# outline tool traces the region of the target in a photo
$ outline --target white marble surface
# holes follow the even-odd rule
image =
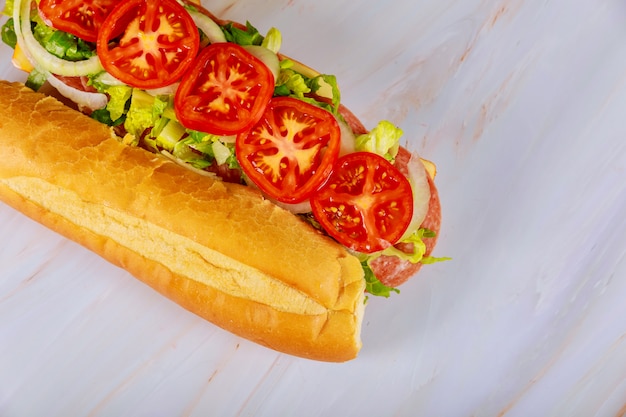
[[[452,261],[427,267],[392,300],[376,299],[369,305],[364,326],[364,347],[358,360],[339,365],[313,362],[278,354],[226,333],[182,310],[95,256],[0,204],[0,416],[116,416],[345,416],[522,417],[533,416],[614,417],[626,415],[626,3],[615,0],[406,0],[337,2],[333,0],[269,0],[258,2],[218,1],[204,3],[219,16],[250,21],[263,31],[274,25],[283,31],[285,53],[339,77],[345,103],[371,127],[380,117],[392,120],[404,128],[408,146],[437,163],[444,222],[436,255],[453,257]],[[8,64],[9,48],[1,47],[0,77],[22,79]]]

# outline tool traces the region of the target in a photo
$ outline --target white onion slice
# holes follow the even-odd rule
[[[114,77],[114,76],[107,72],[102,72],[96,76],[94,80],[96,82],[101,83],[107,86],[122,86],[127,85],[127,84],[120,80]]]
[[[13,13],[14,29],[15,35],[16,33],[17,44],[19,44],[24,54],[30,63],[34,67],[38,67],[37,63],[30,52],[26,47],[26,43],[23,36],[21,26],[22,21],[21,16],[22,2],[26,3],[29,0],[14,0]]]
[[[411,221],[401,240],[405,239],[417,230],[424,220],[428,213],[430,200],[430,186],[428,180],[428,175],[425,167],[417,153],[412,153],[407,165],[408,174],[408,178],[412,188],[414,201],[413,214]]]
[[[174,95],[178,88],[180,84],[179,82],[175,82],[175,83],[162,87],[154,89],[146,90],[147,93],[153,96],[166,95]]]
[[[107,72],[102,72],[94,78],[96,82],[104,84],[108,86],[127,86],[127,84],[120,80],[116,78],[112,75]],[[163,87],[152,89],[144,90],[149,94],[153,96],[166,95],[174,95],[180,83],[176,82],[169,85]]]
[[[277,80],[279,75],[280,69],[280,63],[277,54],[269,49],[262,46],[256,45],[247,45],[243,48],[264,63],[270,70],[274,76],[274,80]]]
[[[356,137],[351,128],[343,121],[336,117],[336,119],[340,128],[341,138],[340,144],[339,157],[352,153],[356,152]]]
[[[226,38],[223,32],[218,24],[209,17],[202,13],[192,10],[187,10],[189,14],[192,18],[197,27],[205,34],[211,43],[215,43],[226,42]]]
[[[88,92],[71,87],[60,80],[53,75],[48,75],[47,80],[60,94],[69,99],[78,105],[79,109],[84,109],[95,110],[103,108],[107,105],[108,99],[105,94],[94,92]]]
[[[72,62],[61,59],[48,52],[36,39],[32,31],[30,20],[30,0],[16,0],[14,4],[14,27],[18,41],[33,66],[48,72],[64,76],[83,76],[97,73],[104,70],[97,55],[85,60]]]

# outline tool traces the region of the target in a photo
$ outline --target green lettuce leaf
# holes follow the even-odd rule
[[[87,42],[75,36],[63,31],[57,30],[45,24],[39,15],[34,15],[33,20],[36,24],[33,32],[35,37],[46,50],[59,58],[71,61],[77,61],[90,58],[96,54],[95,45]]]
[[[224,33],[227,41],[235,43],[243,46],[248,45],[262,45],[264,38],[258,31],[255,27],[250,24],[250,22],[246,22],[246,30],[241,29],[231,22],[221,27]]]
[[[380,282],[372,270],[367,261],[362,261],[361,264],[365,274],[366,286],[366,291],[370,294],[374,296],[382,296],[388,298],[392,292],[400,293],[399,289],[387,286]]]
[[[111,126],[118,126],[126,122],[126,113],[129,109],[131,96],[133,91],[132,87],[121,85],[112,86],[101,83],[91,77],[89,80],[89,85],[94,86],[98,92],[107,94],[110,97],[106,107],[101,109],[96,110],[91,113],[92,118],[104,124]]]
[[[265,36],[261,44],[264,47],[270,50],[275,53],[279,52],[282,42],[282,36],[280,31],[276,28],[272,27]]]
[[[11,16],[13,15],[14,5],[14,1],[12,0],[6,0],[4,10],[3,8],[2,14],[9,16]]]
[[[176,121],[165,118],[159,118],[150,133],[150,139],[154,140],[153,145],[154,149],[158,151],[162,148],[173,154],[176,146],[186,134],[185,128]]]
[[[133,89],[130,101],[130,106],[127,113],[124,125],[126,131],[137,139],[141,138],[147,129],[153,128],[159,121],[169,102],[159,97],[155,97],[142,90],[137,89]]]
[[[280,61],[280,71],[276,84],[274,94],[278,96],[286,96],[293,97],[317,106],[324,108],[334,114],[338,114],[340,99],[340,93],[336,78],[335,76],[323,74],[311,78],[293,69],[293,60],[285,59]],[[313,95],[330,98],[330,102],[315,99]]]
[[[234,143],[226,142],[222,141],[220,136],[215,135],[188,129],[189,137],[184,141],[188,146],[195,151],[196,154],[200,153],[204,155],[204,159],[211,163],[214,161],[218,164],[227,164],[228,167],[232,169],[240,169],[240,166],[236,158],[235,151],[235,147]]]
[[[107,107],[95,110],[90,114],[90,117],[100,122],[109,126],[118,126],[124,123],[125,119],[125,115],[115,120],[112,119],[109,110],[108,112]]]
[[[422,258],[420,262],[423,264],[433,264],[435,263],[447,261],[453,259],[449,257],[438,257],[426,256]]]
[[[382,255],[390,256],[394,256],[412,263],[432,264],[438,262],[450,260],[450,258],[425,256],[426,246],[422,239],[435,236],[435,232],[429,230],[424,228],[420,228],[403,241],[403,243],[413,243],[414,252],[410,253],[406,253],[397,249],[392,246],[382,251],[372,255],[360,254],[361,264],[365,274],[366,285],[366,289],[371,295],[389,297],[392,291],[399,293],[398,289],[384,285],[375,275],[369,264],[373,260]]]
[[[25,85],[35,91],[39,90],[47,80],[47,75],[41,72],[34,68],[29,74],[25,83]]]
[[[106,107],[112,120],[115,121],[123,117],[128,109],[128,102],[132,95],[133,90],[130,86],[121,85],[119,86],[112,86],[106,89],[105,91],[110,97]]]
[[[302,99],[305,94],[311,93],[311,89],[308,83],[309,80],[303,75],[291,69],[292,62],[289,60],[282,60],[280,63],[280,70],[278,78],[276,81],[275,94],[282,96],[290,96]]]
[[[425,228],[419,228],[413,233],[401,241],[401,243],[413,243],[413,253],[407,253],[399,250],[392,246],[380,252],[382,255],[395,256],[401,259],[414,263],[431,264],[449,260],[452,258],[444,257],[439,258],[433,257],[425,257],[424,255],[426,251],[426,246],[423,240],[425,238],[431,238],[436,236],[435,232]]]
[[[155,120],[166,114],[167,110],[168,110],[173,106],[171,101],[171,97],[167,95],[159,95],[154,97],[154,100],[152,108],[153,118]]]
[[[207,158],[206,155],[200,155],[194,152],[192,148],[188,145],[187,140],[183,140],[176,145],[173,155],[180,160],[190,165],[195,168],[202,170],[212,165],[213,161]]]
[[[14,22],[13,18],[9,18],[2,27],[1,32],[1,36],[3,43],[14,49],[15,49],[17,42],[17,38],[16,34],[14,30]]]
[[[311,79],[308,84],[313,92],[320,95],[324,97],[331,97],[331,103],[335,114],[339,113],[338,112],[341,97],[340,96],[340,92],[336,78],[334,75],[322,74],[318,76]]]
[[[400,139],[403,135],[403,131],[390,122],[383,120],[369,132],[365,134],[357,136],[356,141],[356,151],[365,151],[375,153],[382,156],[388,160],[393,162],[400,146]]]

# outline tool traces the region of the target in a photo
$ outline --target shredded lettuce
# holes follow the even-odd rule
[[[383,120],[376,125],[370,132],[357,136],[356,141],[356,151],[366,151],[378,154],[392,162],[395,160],[400,144],[400,139],[403,135],[403,131],[388,121]]]
[[[94,110],[91,114],[90,117],[100,122],[109,126],[118,126],[124,123],[125,119],[125,116],[115,120],[112,119],[110,114],[108,110],[104,106],[104,108]]]
[[[15,49],[17,42],[17,37],[14,28],[14,22],[13,18],[9,18],[2,27],[1,32],[1,36],[3,43],[4,43],[13,49]]]
[[[35,91],[39,90],[47,80],[47,74],[43,72],[38,71],[37,69],[33,69],[28,75],[25,85]]]
[[[361,264],[365,274],[366,286],[366,291],[372,295],[379,296],[389,297],[392,291],[399,293],[398,289],[384,285],[375,275],[370,265],[373,260],[382,255],[389,256],[394,256],[406,261],[413,263],[432,264],[438,262],[450,260],[450,258],[438,258],[430,256],[424,256],[426,250],[426,246],[422,239],[436,236],[435,232],[425,228],[420,228],[401,242],[403,243],[413,243],[413,253],[408,253],[404,252],[392,246],[380,252],[371,255],[363,254],[355,254],[360,258]]]
[[[189,135],[195,142],[200,143],[205,141],[217,139],[219,137],[218,136],[211,134],[203,132],[190,129],[187,129],[187,132]]]
[[[228,42],[232,42],[243,46],[246,45],[262,45],[264,38],[255,27],[250,24],[250,22],[246,22],[246,29],[242,31],[235,23],[230,22],[221,27]]]
[[[315,93],[320,94],[325,97],[327,97],[330,95],[333,108],[336,114],[338,113],[339,106],[341,98],[340,92],[336,78],[334,75],[324,74],[319,75],[319,76],[312,78],[310,84],[312,89]]]
[[[208,167],[212,164],[212,160],[205,155],[207,154],[199,154],[195,152],[191,146],[189,146],[190,140],[191,139],[187,138],[186,139],[179,141],[176,145],[172,154],[178,159],[190,165],[195,168],[200,169],[204,169]]]
[[[240,166],[236,158],[235,151],[235,147],[234,143],[222,141],[222,137],[215,135],[188,129],[189,137],[185,141],[186,144],[197,153],[201,153],[209,163],[209,166],[214,160],[218,165],[227,164],[228,167],[232,169],[240,169]]]
[[[231,148],[230,148],[220,141],[214,141],[212,144],[212,152],[214,156],[216,163],[219,165],[226,163],[233,153]]]
[[[438,262],[446,261],[452,259],[447,257],[435,257],[429,256],[425,257],[424,255],[426,251],[426,246],[423,240],[425,238],[431,238],[436,236],[435,232],[425,228],[420,228],[399,243],[413,243],[413,253],[407,253],[399,250],[392,246],[380,252],[381,255],[394,256],[412,263],[432,264]]]
[[[340,91],[337,84],[336,77],[333,75],[322,74],[312,79],[310,83],[312,90],[316,93],[321,94],[325,97],[327,97],[326,93],[323,93],[322,90],[326,89],[330,89],[331,99],[331,103],[337,115],[339,107],[340,99]]]
[[[63,31],[57,30],[44,23],[40,16],[35,14],[32,19],[36,24],[33,32],[35,37],[42,46],[50,53],[59,58],[71,61],[78,61],[88,59],[96,54],[95,48],[94,44],[89,43],[73,35]]]
[[[138,141],[143,135],[146,130],[151,128],[156,125],[168,104],[168,102],[159,97],[155,97],[142,90],[137,89],[133,89],[130,101],[130,106],[127,113],[124,125],[127,132],[132,135]]]
[[[102,123],[112,126],[118,126],[124,124],[126,120],[126,112],[128,111],[133,90],[131,86],[119,85],[111,86],[98,81],[98,77],[102,74],[98,74],[89,79],[89,85],[93,86],[98,92],[106,94],[110,97],[106,107],[92,112],[91,117]]]
[[[447,261],[453,259],[449,257],[438,257],[426,256],[422,258],[420,262],[423,264],[433,264],[435,263]]]
[[[6,0],[4,9],[1,13],[8,16],[12,16],[13,14],[14,1],[12,0]]]
[[[156,126],[151,130],[151,138],[155,138],[155,143],[156,149],[161,148],[174,153],[177,145],[186,134],[185,128],[179,123],[173,120],[162,118]]]
[[[280,61],[280,72],[276,84],[274,94],[278,96],[290,96],[326,109],[337,116],[340,102],[340,93],[336,77],[332,75],[321,74],[311,78],[293,69],[294,65],[293,60],[285,59]],[[329,98],[330,102],[318,100],[313,95]]]
[[[154,100],[153,104],[152,109],[153,120],[157,120],[163,115],[165,115],[166,111],[172,107],[171,97],[167,95],[160,95],[155,97],[154,96]]]
[[[282,43],[282,39],[281,32],[277,29],[273,27],[268,31],[261,44],[261,45],[275,53],[279,52]]]
[[[122,85],[120,86],[112,86],[106,89],[106,93],[110,96],[109,101],[106,107],[110,114],[111,120],[116,121],[124,116],[127,110],[127,104],[132,95],[133,89],[128,86]]]
[[[209,162],[211,162],[213,158],[213,145],[219,138],[214,135],[207,135],[201,138],[190,136],[190,138],[184,142],[192,149],[210,158]]]
[[[390,256],[395,256],[403,260],[409,261],[412,263],[419,263],[426,251],[426,246],[423,241],[423,237],[427,237],[426,234],[433,233],[425,229],[421,228],[402,241],[402,243],[413,243],[413,253],[409,254],[399,250],[392,246],[383,250],[380,254]]]
[[[293,62],[287,59],[280,61],[280,71],[278,80],[276,80],[275,95],[288,96],[299,98],[303,98],[305,94],[311,93],[311,89],[308,84],[305,76],[291,69]]]
[[[365,274],[364,274],[366,282],[366,291],[370,294],[374,296],[382,296],[388,298],[392,292],[400,293],[400,290],[396,288],[386,286],[377,278],[369,265],[367,261],[362,261],[361,264]]]
[[[227,163],[232,157],[234,160],[234,146],[229,146],[219,141],[220,137],[212,135],[193,134],[195,135],[189,135],[178,141],[173,147],[172,154],[177,158],[199,169],[204,169],[216,162],[218,164]]]

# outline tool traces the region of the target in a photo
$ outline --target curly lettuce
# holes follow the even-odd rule
[[[365,151],[375,153],[382,156],[386,159],[393,163],[398,152],[403,131],[390,122],[383,120],[378,123],[370,132],[357,136],[356,141],[356,151]]]
[[[1,38],[4,43],[13,49],[15,49],[17,42],[17,36],[14,29],[14,22],[13,18],[9,18],[1,28]]]
[[[235,23],[230,22],[221,27],[227,41],[244,46],[249,45],[260,45],[264,42],[264,37],[250,22],[246,22],[246,28],[242,29]]]
[[[338,114],[341,95],[335,75],[321,74],[310,77],[297,70],[294,62],[288,59],[284,59],[280,61],[280,70],[278,79],[276,81],[274,95],[279,96],[290,96],[317,106],[324,108],[334,114]],[[326,98],[330,101],[321,100],[315,97]]]
[[[368,261],[362,261],[361,265],[364,271],[364,275],[366,283],[366,292],[374,296],[381,296],[386,298],[390,297],[392,292],[400,293],[399,289],[387,286],[382,283],[375,275],[373,271],[369,265]]]
[[[449,260],[451,258],[443,257],[439,258],[430,256],[424,256],[426,251],[426,245],[423,240],[425,238],[431,238],[436,236],[435,232],[425,228],[420,228],[406,238],[400,241],[399,243],[412,243],[413,251],[410,253],[404,252],[392,246],[383,250],[380,254],[388,256],[394,256],[412,263],[432,264],[438,262]]]
[[[73,35],[63,31],[54,29],[43,21],[39,15],[36,14],[31,17],[32,21],[36,23],[33,33],[35,37],[44,48],[50,53],[59,58],[71,61],[76,61],[88,59],[96,55],[95,45],[85,41]]]
[[[261,44],[264,47],[275,53],[278,53],[282,44],[282,37],[281,32],[277,29],[272,27],[265,36]]]

